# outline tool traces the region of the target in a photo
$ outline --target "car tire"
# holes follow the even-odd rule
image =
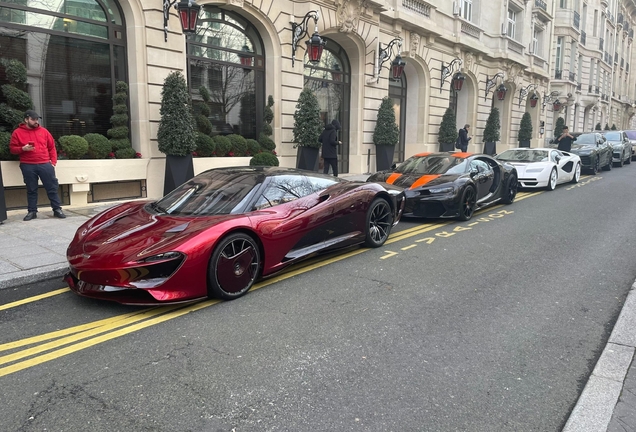
[[[599,172],[600,168],[600,160],[597,155],[596,160],[592,163],[591,174],[593,175],[595,175]]]
[[[502,198],[502,203],[507,204],[511,204],[514,200],[516,196],[518,190],[518,186],[517,175],[513,173],[509,177],[506,183],[506,189]]]
[[[603,166],[602,169],[606,171],[611,171],[613,167],[612,157],[610,154],[609,159],[609,161],[607,165]]]
[[[578,183],[580,180],[581,171],[581,167],[580,163],[577,163],[571,183]]]
[[[546,188],[549,192],[555,190],[557,183],[558,179],[557,172],[556,168],[553,168],[551,172],[548,180],[548,184]]]
[[[632,159],[630,154],[625,161],[625,163],[626,165],[631,164]]]
[[[255,239],[244,233],[234,233],[220,240],[213,252],[210,259],[208,269],[208,296],[228,300],[237,298],[247,293],[259,275],[261,263],[261,256],[260,249]]]
[[[376,248],[382,246],[388,238],[393,224],[393,213],[389,204],[384,198],[376,198],[371,204],[367,211],[366,222],[366,233],[364,245],[371,248]]]
[[[474,213],[476,205],[476,191],[474,187],[470,185],[467,185],[461,195],[459,206],[459,212],[458,219],[462,221],[467,221],[471,219]]]
[[[617,167],[618,167],[622,168],[624,165],[624,161],[622,153],[620,159],[619,157],[619,162],[617,163]]]

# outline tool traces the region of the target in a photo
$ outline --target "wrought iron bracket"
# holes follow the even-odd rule
[[[382,44],[383,43],[379,42],[378,49],[378,55],[376,59],[376,64],[373,79],[369,81],[372,82],[379,83],[380,75],[381,70],[383,65],[386,61],[390,60],[394,45],[397,44],[398,50],[397,54],[401,56],[402,38],[395,38],[387,44],[386,48],[382,48]]]
[[[496,74],[492,76],[494,77],[490,78],[486,78],[485,96],[485,100],[487,100],[488,96],[489,93],[492,88],[495,87],[497,78],[501,78],[503,83],[504,77],[505,77],[504,72],[499,72]]]
[[[546,95],[544,91],[544,95],[542,99],[542,112],[547,104],[547,103],[551,103],[554,99],[556,97],[560,94],[559,93],[558,91],[552,91],[550,94]]]
[[[456,58],[450,62],[446,67],[444,64],[444,62],[442,62],[441,67],[441,73],[440,92],[441,94],[446,78],[447,78],[452,75],[455,66],[458,62],[460,68],[463,64],[463,62],[460,58]]]
[[[520,89],[519,98],[519,102],[518,106],[520,107],[523,101],[526,97],[528,94],[530,89],[536,90],[538,85],[534,84],[530,84],[526,87]]]
[[[319,31],[318,30],[318,22],[320,18],[320,13],[316,10],[312,10],[314,11],[310,11],[305,15],[300,23],[295,23],[293,20],[293,15],[291,20],[292,30],[292,67],[294,66],[295,58],[295,54],[300,40],[309,35],[308,28],[308,23],[309,19],[313,19],[315,26],[315,32]]]

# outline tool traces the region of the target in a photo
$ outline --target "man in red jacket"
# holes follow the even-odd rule
[[[38,184],[38,178],[42,183],[47,193],[55,217],[62,218],[66,217],[61,208],[61,202],[58,195],[58,181],[55,175],[54,167],[57,162],[57,154],[54,139],[47,129],[39,125],[39,116],[34,110],[27,110],[24,115],[24,122],[13,132],[10,142],[10,153],[20,155],[20,166],[27,189],[28,212],[23,220],[27,221],[37,218]]]

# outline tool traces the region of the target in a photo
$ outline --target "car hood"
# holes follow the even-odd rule
[[[223,215],[204,217],[189,217],[165,215],[148,212],[144,207],[146,203],[142,203],[129,207],[119,207],[120,211],[109,210],[91,219],[79,228],[67,251],[67,256],[71,265],[77,260],[91,259],[94,265],[99,265],[96,261],[104,260],[110,263],[136,261],[163,252],[178,250],[181,245],[199,233],[213,226],[245,215]]]
[[[580,144],[572,143],[570,152],[573,153],[577,154],[579,152],[588,152],[596,149],[596,144]]]
[[[404,174],[392,172],[380,172],[371,176],[368,181],[381,182],[385,182],[389,184],[407,189],[413,189],[424,186],[429,187],[452,182],[456,180],[459,176],[455,174],[450,175],[448,174],[443,175],[437,174],[428,175],[416,174]]]
[[[549,169],[553,165],[545,162],[531,162],[527,163],[513,162],[506,162],[515,167],[519,178],[525,178],[534,177],[542,171],[533,171],[540,169]],[[531,170],[531,172],[526,175],[526,171]]]

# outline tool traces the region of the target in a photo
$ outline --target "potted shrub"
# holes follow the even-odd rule
[[[614,123],[611,128],[611,130],[617,130],[616,126]]]
[[[600,131],[602,129],[601,124],[600,122],[596,124],[595,129],[596,130]]]
[[[166,162],[164,184],[164,194],[168,193],[194,176],[194,171],[192,159],[192,153],[196,148],[196,129],[194,117],[190,105],[190,97],[185,79],[180,72],[176,71],[169,74],[165,79],[161,94],[161,106],[160,111],[161,119],[157,134],[159,152],[166,154]]]
[[[319,151],[321,144],[318,140],[321,134],[323,127],[320,115],[320,107],[316,96],[312,90],[308,88],[304,88],[301,92],[296,105],[296,110],[294,114],[293,136],[294,148],[298,148],[296,168],[317,171],[319,164]],[[266,149],[261,141],[261,145]]]
[[[555,139],[559,137],[562,133],[562,131],[565,125],[565,122],[563,118],[562,117],[558,117],[555,126],[554,133],[554,137]]]
[[[89,158],[94,159],[105,159],[112,151],[112,145],[110,141],[103,135],[96,133],[88,133],[83,138],[88,142],[88,147],[87,154]]]
[[[605,130],[610,130],[610,128],[608,124],[606,122],[604,129]]]
[[[272,153],[268,151],[264,151],[255,155],[255,156],[250,159],[249,166],[279,166],[279,162],[277,157]]]
[[[271,152],[274,151],[276,146],[273,140],[270,138],[273,133],[273,130],[271,124],[273,120],[274,114],[272,108],[274,101],[273,97],[270,94],[268,97],[268,101],[264,109],[263,116],[263,121],[262,130],[258,138],[258,142],[263,150],[266,150]]]
[[[116,81],[116,91],[113,99],[114,103],[113,110],[114,114],[110,117],[110,121],[113,127],[106,132],[110,139],[111,146],[114,153],[122,149],[131,149],[126,152],[130,153],[131,150],[134,154],[129,136],[129,130],[128,126],[129,120],[127,103],[128,97],[128,85],[122,81]]]
[[[378,111],[377,119],[373,136],[373,141],[376,146],[376,171],[389,170],[393,162],[395,146],[399,143],[399,128],[396,122],[394,109],[392,99],[387,96],[383,98]]]
[[[486,122],[486,125],[484,131],[484,153],[487,154],[492,155],[496,154],[496,142],[500,140],[500,117],[498,108],[493,107]]]
[[[525,112],[521,119],[519,132],[518,135],[518,139],[520,147],[530,147],[530,142],[532,138],[533,129],[532,124],[531,116],[529,112]]]
[[[439,151],[446,152],[450,152],[454,150],[454,146],[458,136],[458,129],[456,123],[456,118],[453,110],[450,107],[446,109],[441,122],[438,134]]]

